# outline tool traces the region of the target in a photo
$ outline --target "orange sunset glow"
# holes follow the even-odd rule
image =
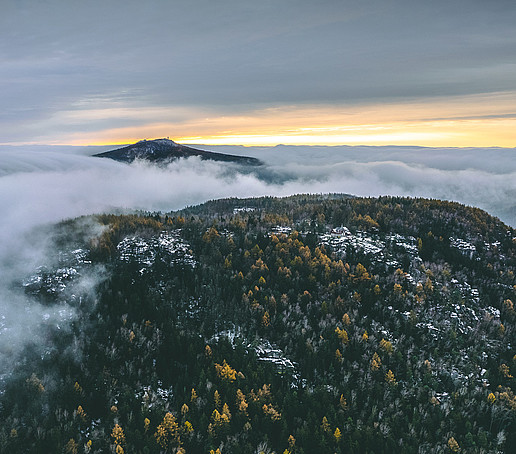
[[[135,127],[100,130],[94,134],[77,133],[62,139],[60,143],[78,145],[93,144],[97,145],[130,143],[145,138],[169,137],[182,143],[224,145],[269,146],[280,144],[301,145],[413,145],[435,147],[514,147],[516,143],[516,115],[513,108],[516,104],[516,93],[497,93],[493,94],[439,100],[357,106],[290,106],[270,108],[237,115],[217,115],[211,112],[186,111],[187,120],[181,122],[153,121],[158,118],[166,118],[175,114],[175,109],[155,111],[151,109],[135,112],[130,110],[84,111],[77,114],[87,118],[92,115],[102,116],[115,115],[128,118],[135,116],[146,119],[145,124]]]

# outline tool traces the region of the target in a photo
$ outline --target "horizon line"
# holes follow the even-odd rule
[[[516,144],[513,146],[489,145],[424,145],[416,143],[407,144],[395,143],[380,143],[376,144],[366,143],[351,143],[347,142],[337,143],[319,142],[297,143],[280,142],[274,143],[237,143],[233,142],[223,143],[219,141],[218,143],[210,143],[210,141],[191,141],[179,139],[172,139],[168,136],[166,137],[160,137],[136,139],[130,139],[123,141],[79,143],[69,142],[41,142],[37,141],[25,142],[0,142],[1,147],[37,146],[74,147],[83,147],[128,146],[143,141],[150,141],[166,139],[181,145],[204,146],[230,146],[250,148],[273,148],[281,146],[302,147],[365,147],[376,148],[387,147],[410,148],[445,148],[454,149],[477,148],[481,149],[485,148],[516,149]]]

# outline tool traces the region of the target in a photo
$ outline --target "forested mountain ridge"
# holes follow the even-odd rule
[[[516,231],[481,210],[450,202],[393,197],[361,198],[335,194],[295,196],[286,198],[222,199],[168,214],[100,215],[93,220],[104,226],[103,233],[91,239],[83,230],[84,218],[57,225],[54,242],[61,254],[58,262],[27,277],[21,286],[42,304],[68,303],[77,313],[68,330],[46,325],[48,345],[29,348],[0,396],[0,451],[5,452],[78,452],[305,453],[380,453],[511,452],[516,443],[516,351],[515,308]],[[94,293],[75,283],[82,276],[96,276]]]

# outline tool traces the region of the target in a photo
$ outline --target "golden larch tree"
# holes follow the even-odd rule
[[[122,454],[124,453],[123,446],[125,443],[125,436],[124,432],[122,428],[119,424],[115,424],[114,428],[112,430],[111,436],[113,439],[115,446],[115,452],[118,454]]]
[[[234,369],[224,360],[222,365],[215,363],[215,367],[217,372],[217,375],[224,381],[230,382],[230,383],[236,380],[236,370]]]
[[[154,435],[157,442],[159,446],[165,450],[171,450],[172,448],[179,447],[180,445],[179,427],[175,417],[171,412],[167,412],[161,424],[157,428],[156,432]]]
[[[448,439],[448,446],[451,452],[459,452],[460,450],[459,444],[458,443],[453,436]]]

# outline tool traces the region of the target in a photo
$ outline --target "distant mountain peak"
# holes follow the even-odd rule
[[[167,137],[166,138],[152,139],[143,139],[137,142],[136,144],[145,143],[155,143],[159,144],[175,146],[179,146],[180,145]]]
[[[181,158],[186,158],[196,156],[203,160],[207,160],[236,163],[244,165],[262,165],[261,161],[252,157],[231,155],[201,150],[179,144],[168,138],[161,138],[150,140],[145,139],[124,147],[109,151],[93,155],[93,156],[113,159],[117,161],[130,163],[136,160],[143,160],[159,164],[165,164]]]

